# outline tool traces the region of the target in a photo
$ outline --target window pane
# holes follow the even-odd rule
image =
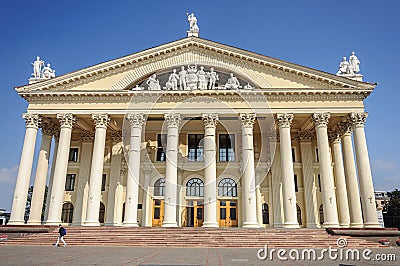
[[[165,155],[166,145],[167,135],[165,134],[158,134],[157,137],[157,156],[156,160],[159,161],[165,161],[166,159],[166,153]]]
[[[69,157],[69,161],[76,162],[78,161],[78,153],[79,149],[77,148],[70,148]]]
[[[160,219],[160,209],[161,208],[158,207],[154,208],[154,219]]]
[[[203,218],[203,208],[197,208],[197,219],[198,219],[202,220]]]
[[[236,220],[237,219],[236,216],[236,208],[230,208],[230,219],[232,220]]]
[[[220,218],[221,220],[225,220],[226,218],[226,209],[224,208],[220,208]]]

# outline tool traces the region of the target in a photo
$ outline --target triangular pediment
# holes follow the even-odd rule
[[[372,90],[376,84],[361,82],[338,76],[321,71],[280,60],[248,51],[196,37],[189,37],[123,57],[86,68],[48,80],[15,88],[20,93],[26,93],[38,91],[45,92],[57,92],[80,91],[92,92],[99,91],[111,91],[116,92],[130,90],[153,74],[164,73],[173,69],[193,64],[207,68],[214,67],[223,73],[232,73],[261,90],[275,89],[286,90],[296,89],[305,90],[324,90],[341,89]]]

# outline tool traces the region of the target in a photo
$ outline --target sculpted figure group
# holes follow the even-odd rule
[[[360,62],[355,54],[354,50],[349,58],[349,61],[346,60],[346,57],[343,57],[342,60],[339,65],[339,69],[337,73],[337,75],[355,75],[359,73],[360,71],[360,66],[359,68]]]
[[[55,76],[55,70],[52,69],[49,63],[44,68],[44,64],[45,65],[43,60],[41,60],[39,56],[37,56],[36,61],[30,64],[33,66],[33,72],[31,75],[34,77],[31,79],[36,80],[38,80],[54,78]]]
[[[175,68],[169,76],[165,84],[165,88],[161,86],[156,74],[151,75],[146,82],[148,90],[156,91],[164,89],[165,90],[204,90],[225,89],[236,90],[241,88],[248,89],[253,89],[253,87],[248,84],[246,86],[242,87],[238,79],[231,73],[229,78],[226,83],[226,84],[220,87],[216,87],[216,84],[219,79],[218,73],[211,67],[208,73],[202,65],[198,70],[197,65],[188,65],[186,69],[183,65],[178,73]]]

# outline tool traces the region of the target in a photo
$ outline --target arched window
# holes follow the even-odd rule
[[[164,196],[165,190],[165,178],[161,178],[157,180],[154,184],[154,196]]]
[[[225,178],[221,180],[218,185],[218,195],[221,196],[237,197],[237,185],[235,181],[233,179],[229,178]]]
[[[320,223],[320,225],[323,225],[324,221],[324,216],[323,207],[322,203],[319,208]]]
[[[193,178],[189,180],[186,185],[186,196],[192,196],[203,197],[204,195],[204,184],[202,180],[198,178]]]
[[[301,209],[299,206],[300,205],[296,205],[297,211],[297,218],[299,225],[302,225]]]
[[[104,223],[105,213],[105,207],[103,203],[101,202],[100,201],[99,216],[99,221],[100,223]]]
[[[72,203],[68,202],[67,202],[63,204],[62,210],[62,214],[61,221],[64,223],[72,223],[74,207],[73,207]]]
[[[262,212],[263,224],[269,224],[269,211],[268,204],[264,203],[262,205]]]

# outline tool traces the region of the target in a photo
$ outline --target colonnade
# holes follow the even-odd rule
[[[325,227],[379,227],[375,209],[374,192],[364,129],[367,113],[352,113],[348,115],[347,120],[338,124],[332,133],[328,134],[329,113],[315,113],[310,116],[314,124],[317,141]],[[47,204],[48,208],[45,215],[45,223],[49,225],[58,225],[61,221],[61,213],[70,146],[72,129],[76,119],[73,114],[57,114],[60,126],[58,131],[51,121],[42,121],[40,114],[23,114],[26,124],[26,131],[9,224],[24,224],[25,206],[32,166],[38,128],[42,128],[42,138],[28,224],[41,224],[40,218],[48,169],[52,135],[56,137]],[[91,115],[95,125],[95,132],[82,143],[82,160],[91,160],[91,168],[80,168],[77,195],[77,215],[73,223],[94,226],[99,225],[98,217],[100,202],[104,152],[107,127],[110,120],[109,114],[99,113]],[[291,125],[295,115],[291,113],[280,113],[275,115],[279,130],[279,149],[276,154],[279,155],[279,164],[272,167],[272,199],[274,214],[274,224],[286,228],[298,228],[293,164],[292,160]],[[253,113],[242,113],[238,115],[241,123],[241,146],[242,227],[255,228],[260,226],[257,217],[257,208],[261,197],[257,195],[255,175],[253,135],[253,125],[257,116]],[[171,113],[164,116],[167,132],[164,219],[162,227],[178,227],[177,216],[178,194],[178,160],[179,128],[182,119],[180,113]],[[131,113],[126,116],[130,126],[130,142],[125,207],[124,226],[138,226],[138,210],[139,180],[141,160],[140,154],[143,128],[147,117],[140,113]],[[204,195],[204,227],[218,227],[217,217],[216,170],[216,127],[219,115],[208,113],[202,115],[204,126],[204,174],[205,178]],[[298,132],[302,155],[305,198],[307,214],[307,227],[316,227],[315,219],[317,214],[315,194],[315,181],[311,156],[311,132]],[[357,165],[354,160],[351,134],[353,130]],[[333,170],[330,152],[330,140],[332,144],[334,166]]]

